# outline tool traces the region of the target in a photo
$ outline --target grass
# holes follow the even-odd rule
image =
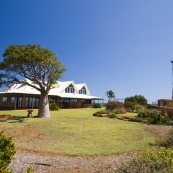
[[[136,150],[140,150],[144,147],[146,147],[149,143],[153,143],[155,140],[152,134],[143,130],[140,124],[135,122],[128,122],[115,119],[96,117],[92,116],[93,113],[100,110],[103,110],[103,108],[99,109],[74,109],[55,111],[51,111],[51,118],[26,118],[27,114],[27,111],[1,111],[0,114],[10,114],[13,116],[13,120],[0,121],[0,131],[4,130],[4,134],[9,136],[13,136],[14,143],[18,149],[37,150],[35,151],[51,152],[59,154],[64,154],[72,156],[83,155],[110,155],[122,153]],[[32,115],[36,115],[38,111],[34,111]],[[133,115],[130,113],[131,117]],[[129,114],[124,114],[127,116]]]
[[[137,116],[137,113],[129,112],[128,112],[124,114],[117,114],[117,116],[123,116],[121,117],[126,116],[132,117]]]

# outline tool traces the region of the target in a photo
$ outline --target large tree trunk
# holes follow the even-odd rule
[[[50,117],[49,104],[48,96],[48,92],[44,90],[42,90],[41,93],[40,103],[39,104],[38,117],[43,118],[45,118]]]

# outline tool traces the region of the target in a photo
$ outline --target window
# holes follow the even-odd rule
[[[85,104],[91,104],[91,100],[82,100],[82,103]]]
[[[163,102],[160,102],[160,106],[163,106]]]
[[[39,107],[39,98],[36,98],[36,103],[35,107]]]
[[[74,93],[74,88],[72,87],[68,87],[65,89],[65,93]]]
[[[15,103],[15,97],[11,97],[11,103]]]
[[[32,107],[32,98],[29,98],[29,107]]]
[[[56,103],[56,98],[51,98],[50,101],[50,103]]]
[[[63,104],[70,103],[68,102],[74,103],[78,102],[78,100],[76,99],[60,99],[60,105],[62,101],[62,105]]]
[[[39,98],[26,97],[25,107],[28,108],[26,107],[30,108],[28,107],[33,108],[33,107],[38,108],[39,106]]]
[[[18,97],[17,102],[17,107],[22,107],[22,97]]]
[[[6,103],[7,101],[7,97],[3,97],[2,100],[3,103]]]
[[[81,89],[80,91],[79,89],[79,94],[85,94],[86,96],[86,89]]]
[[[32,107],[35,107],[36,102],[36,98],[33,98],[32,101]]]
[[[25,107],[28,107],[28,102],[29,98],[27,96],[26,98]]]
[[[7,105],[7,97],[2,97],[2,101],[5,105],[6,107]]]
[[[76,99],[70,99],[70,102],[75,103],[79,100]]]

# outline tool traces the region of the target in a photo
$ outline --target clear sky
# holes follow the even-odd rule
[[[123,98],[139,94],[144,95],[150,103],[162,98],[166,98],[171,99],[172,95],[172,66],[170,61],[173,60],[173,0],[14,0],[0,0],[0,48],[1,60],[3,59],[2,55],[9,44],[39,44],[43,47],[48,49],[57,54],[59,59],[67,69],[63,77],[60,81],[72,80],[76,83],[86,83],[92,95],[105,98],[105,103],[107,99],[105,92],[109,90],[113,90],[117,98]]]

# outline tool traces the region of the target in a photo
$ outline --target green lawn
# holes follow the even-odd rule
[[[117,154],[130,151],[140,150],[144,147],[146,147],[149,143],[153,143],[155,140],[152,134],[143,130],[140,124],[135,122],[130,122],[114,119],[109,118],[95,117],[91,115],[98,110],[103,110],[101,109],[76,109],[55,111],[51,111],[51,118],[26,118],[27,112],[25,111],[1,111],[0,114],[9,114],[13,115],[13,120],[4,121],[0,121],[0,131],[4,130],[4,134],[9,136],[13,136],[13,139],[17,148],[21,149],[38,150],[49,152],[52,152],[60,154],[65,154],[73,156],[78,155],[108,155]],[[34,111],[33,114],[36,115],[38,111]],[[126,116],[129,114],[127,112]],[[129,115],[133,116],[131,113]],[[21,117],[26,116],[23,118]]]

